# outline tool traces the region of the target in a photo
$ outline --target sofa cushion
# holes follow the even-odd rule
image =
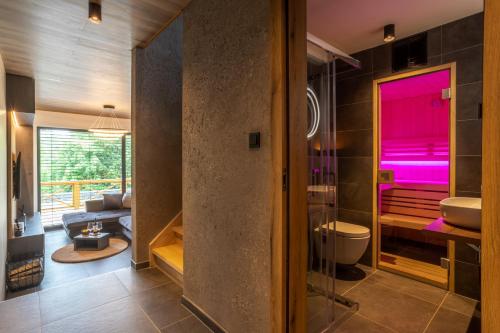
[[[81,212],[65,214],[62,217],[63,223],[65,227],[84,227],[89,222],[98,221],[102,221],[103,225],[107,223],[117,223],[120,217],[130,215],[131,213],[129,209],[122,209],[120,210],[113,210],[97,212]]]
[[[81,233],[81,230],[87,227],[88,222],[93,222],[94,220],[102,222],[103,226],[103,231],[106,232],[114,233],[122,231],[123,227],[118,222],[120,217],[131,215],[131,209],[119,209],[121,210],[116,210],[96,212],[81,212],[65,214],[62,216],[63,226],[69,237],[73,237]]]
[[[125,208],[129,208],[130,210],[132,203],[132,194],[128,192],[127,192],[123,195],[122,202],[122,207]]]
[[[132,217],[130,216],[122,216],[124,217],[120,217],[119,220],[120,225],[121,225],[125,228],[130,231],[132,231]]]
[[[88,212],[96,212],[103,211],[104,208],[102,199],[98,199],[96,200],[89,200],[85,201],[85,211]]]
[[[105,211],[112,210],[118,210],[122,208],[122,197],[123,195],[119,193],[118,194],[114,193],[115,194],[103,194],[103,208]]]

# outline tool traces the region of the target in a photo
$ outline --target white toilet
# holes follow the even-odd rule
[[[336,226],[336,235],[335,239],[336,249],[336,264],[353,265],[357,263],[366,250],[370,239],[370,230],[366,227],[344,222],[337,221]],[[319,227],[315,229],[315,244],[317,253],[323,253],[322,257],[328,260],[333,260],[333,251],[329,250],[327,252],[327,244],[334,245],[330,242],[327,243],[326,230],[328,228],[330,232],[334,232],[334,226],[333,222],[331,222],[322,226],[323,232],[323,238],[319,231]]]

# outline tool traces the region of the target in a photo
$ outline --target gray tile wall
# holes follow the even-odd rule
[[[363,225],[371,228],[372,214],[372,168],[373,160],[372,147],[373,143],[372,132],[372,80],[392,74],[391,63],[391,46],[386,44],[353,55],[362,62],[362,69],[356,70],[340,62],[337,65],[337,129],[339,168],[339,219]],[[434,66],[451,62],[457,62],[457,143],[456,188],[458,196],[480,196],[481,188],[481,121],[478,115],[478,107],[482,100],[483,13],[479,13],[428,31],[428,66]],[[470,297],[478,298],[480,281],[478,262],[473,250],[465,244],[457,244],[456,281],[457,292]],[[362,259],[362,263],[370,263],[372,255],[371,246]]]

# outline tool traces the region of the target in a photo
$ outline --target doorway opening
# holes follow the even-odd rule
[[[408,276],[446,289],[450,287],[449,278],[451,265],[447,264],[453,256],[453,245],[422,232],[428,225],[441,216],[439,201],[454,195],[455,187],[454,183],[455,107],[454,93],[455,87],[455,64],[449,64],[374,81],[374,125],[374,156],[376,160],[374,167],[374,201],[374,228],[378,233],[375,263],[378,268]]]

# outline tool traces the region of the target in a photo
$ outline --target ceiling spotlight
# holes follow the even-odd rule
[[[102,20],[101,11],[101,4],[97,2],[94,2],[90,1],[89,4],[89,15],[88,17],[91,22],[95,24],[100,24]]]
[[[386,42],[390,42],[394,41],[396,37],[395,32],[395,25],[393,24],[389,24],[385,26],[384,27],[384,41]]]

